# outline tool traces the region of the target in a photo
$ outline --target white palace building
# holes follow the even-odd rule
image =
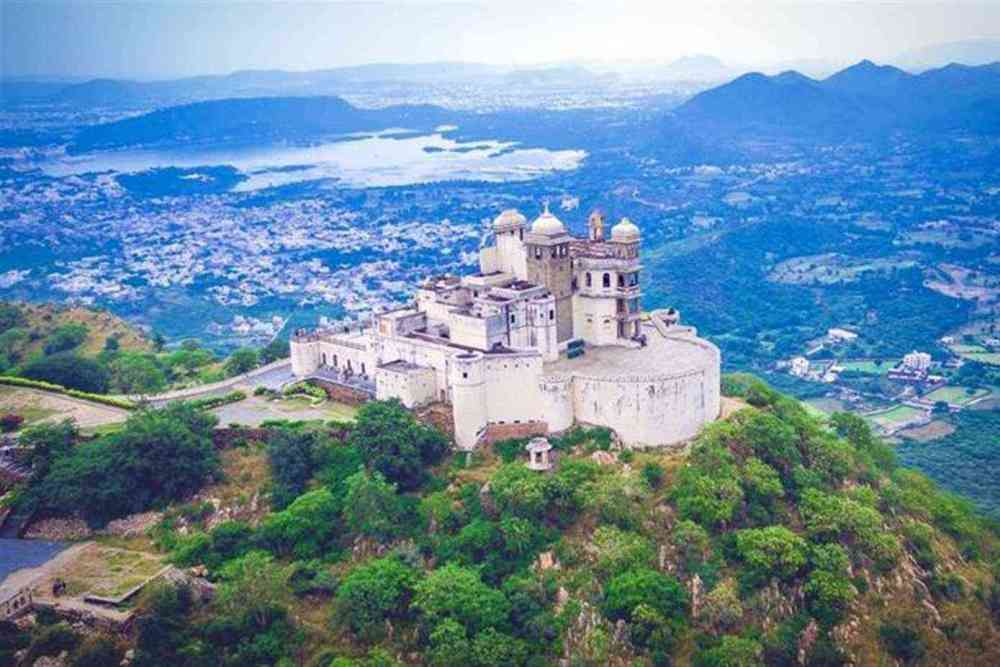
[[[373,316],[370,325],[298,331],[291,340],[292,370],[297,377],[320,376],[367,382],[378,399],[397,398],[410,409],[438,401],[452,404],[456,444],[461,448],[473,449],[494,425],[533,424],[548,433],[558,433],[578,424],[611,427],[627,447],[650,447],[677,444],[696,435],[705,424],[717,418],[720,411],[720,350],[698,336],[693,328],[680,325],[676,310],[643,312],[640,307],[640,230],[626,218],[612,227],[607,239],[601,214],[590,215],[588,238],[577,238],[547,209],[531,224],[516,210],[503,211],[493,222],[494,243],[480,249],[480,272],[465,276],[438,276],[419,286],[413,304]]]

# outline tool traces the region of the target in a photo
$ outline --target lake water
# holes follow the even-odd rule
[[[0,583],[13,572],[20,569],[36,567],[44,563],[68,547],[70,545],[65,543],[32,540],[10,539],[0,539]]]
[[[437,133],[415,136],[407,130],[391,129],[379,133],[344,137],[312,145],[273,144],[238,147],[201,147],[186,149],[105,151],[54,159],[39,165],[51,177],[107,171],[131,173],[166,167],[191,168],[202,166],[230,165],[249,177],[233,189],[247,191],[310,180],[335,179],[348,186],[359,187],[398,186],[452,180],[470,180],[496,182],[529,180],[552,172],[576,169],[587,156],[583,150],[554,151],[537,148],[519,148],[514,143],[495,141],[457,142]]]

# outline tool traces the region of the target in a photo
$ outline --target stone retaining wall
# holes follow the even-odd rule
[[[363,390],[335,383],[325,380],[314,378],[308,381],[325,390],[330,399],[344,404],[357,406],[372,400],[372,396]]]
[[[488,424],[481,436],[477,446],[491,445],[499,441],[514,438],[518,439],[536,436],[544,436],[548,434],[548,426],[546,422],[538,421],[519,423]]]

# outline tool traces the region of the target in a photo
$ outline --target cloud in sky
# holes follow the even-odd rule
[[[469,61],[502,64],[607,60],[668,60],[695,53],[710,53],[732,63],[757,64],[803,58],[822,58],[845,62],[867,57],[879,60],[926,44],[1000,35],[1000,2],[780,0],[669,0],[485,1],[401,0],[337,2],[218,0],[119,0],[114,2],[78,0],[0,0],[3,75],[123,76],[145,78],[228,72],[239,69],[314,69],[375,62]]]

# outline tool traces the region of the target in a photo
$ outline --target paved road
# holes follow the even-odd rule
[[[260,386],[277,390],[294,379],[291,369],[290,359],[212,384],[163,394],[146,398],[155,407],[161,407],[174,400],[192,400],[226,394],[241,386],[256,387]]]

